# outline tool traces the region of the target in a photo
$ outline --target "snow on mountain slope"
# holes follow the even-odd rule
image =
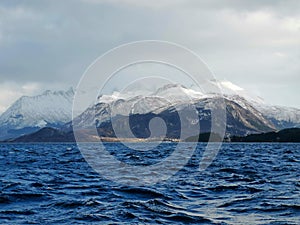
[[[185,102],[190,99],[199,99],[204,97],[205,96],[202,92],[193,90],[187,88],[182,85],[178,84],[169,84],[160,88],[155,92],[151,95],[153,96],[157,96],[163,98],[164,98],[173,103],[181,102]]]
[[[144,94],[140,91],[137,95],[126,93],[122,94],[114,92],[112,96],[104,95],[98,99],[99,103],[85,111],[81,116],[75,118],[73,125],[80,128],[99,127],[103,123],[105,124],[102,130],[107,129],[107,135],[112,133],[112,131],[107,123],[112,118],[118,118],[119,123],[126,124],[125,118],[130,115],[139,120],[141,116],[146,118],[149,114],[154,114],[158,115],[162,113],[165,115],[170,114],[170,118],[176,120],[173,114],[175,110],[183,111],[189,108],[190,105],[194,105],[198,109],[199,118],[206,123],[209,128],[210,114],[208,106],[213,105],[216,99],[225,98],[228,109],[227,112],[229,118],[228,122],[230,126],[229,129],[233,134],[235,128],[239,128],[238,133],[240,134],[244,134],[248,132],[256,132],[275,129],[272,123],[268,120],[245,99],[237,95],[222,95],[214,93],[203,94],[202,92],[187,88],[179,84],[168,84],[159,88],[152,93]]]
[[[9,138],[13,137],[20,134],[19,130],[24,130],[23,133],[27,133],[25,130],[33,131],[27,128],[40,128],[44,127],[48,125],[57,126],[61,125],[71,120],[72,100],[73,102],[74,91],[71,89],[65,92],[63,91],[46,91],[40,95],[30,97],[28,96],[24,96],[20,98],[9,108],[0,116],[0,125],[1,129],[0,134],[0,139]]]
[[[291,107],[280,106],[266,105],[268,104],[262,105],[256,104],[254,106],[275,124],[278,129],[290,128],[295,127],[300,127],[300,109],[295,108]]]
[[[179,84],[168,84],[159,88],[152,93],[140,91],[135,96],[135,92],[129,92],[121,93],[115,92],[111,95],[104,95],[99,97],[99,104],[96,110],[96,116],[100,115],[102,116],[97,118],[98,123],[110,119],[108,118],[118,115],[125,116],[131,114],[159,113],[173,106],[178,105],[194,104],[198,102],[220,96],[220,93],[210,92],[204,94],[202,92],[195,89],[187,88]],[[220,89],[223,94],[222,97],[237,104],[257,117],[262,123],[266,124],[270,127],[273,127],[272,122],[277,129],[292,127],[300,125],[300,110],[292,108],[275,106],[266,104],[263,99],[247,92],[246,90],[228,81],[223,81],[211,80],[206,83],[205,90],[216,90]],[[91,108],[90,110],[95,110],[95,108]],[[89,124],[92,122],[90,119]],[[82,124],[83,121],[79,122]]]
[[[227,96],[239,96],[245,99],[249,102],[253,104],[266,104],[264,100],[262,98],[251,93],[241,87],[238,86],[229,81],[226,81],[210,80],[209,83],[211,85],[219,87],[222,93],[223,94]]]
[[[226,81],[224,82],[218,82],[225,95],[228,94],[226,97],[236,102],[242,106],[246,108],[245,102],[249,103],[267,118],[271,120],[277,128],[277,129],[281,129],[295,127],[300,127],[300,109],[294,108],[293,107],[277,106],[266,103],[263,99],[257,96],[253,95],[249,93],[245,90],[231,83],[231,82]]]
[[[202,93],[185,87],[179,84],[169,84],[160,88],[156,91],[152,93],[147,96],[144,96],[136,101],[131,110],[131,114],[143,114],[147,113],[152,112],[158,113],[172,106],[180,104],[188,104],[201,99],[208,97],[208,96]]]
[[[261,98],[252,95],[248,93],[243,89],[228,81],[218,81],[214,80],[207,83],[206,90],[221,90],[221,93],[210,92],[206,93],[189,88],[179,84],[168,84],[161,87],[152,93],[146,92],[147,93],[139,92],[136,96],[134,93],[128,92],[123,93],[115,92],[111,95],[103,95],[98,98],[98,102],[108,104],[114,109],[113,112],[120,115],[128,115],[129,113],[136,114],[141,114],[150,112],[154,112],[158,113],[173,105],[193,103],[202,99],[218,97],[223,93],[223,97],[237,103],[246,109],[253,109],[253,105],[265,104]]]
[[[155,91],[151,92],[147,91],[143,92],[144,91],[128,91],[123,93],[115,92],[110,95],[100,95],[98,98],[98,102],[95,106],[90,107],[78,117],[74,119],[74,124],[75,124],[81,127],[89,127],[95,125],[95,120],[90,118],[92,115],[96,115],[96,123],[102,122],[108,120],[112,117],[119,115],[123,116],[127,116],[131,114],[144,114],[152,112],[155,113],[159,113],[175,105],[182,104],[187,104],[192,102],[208,96],[201,93],[185,87],[179,84],[168,84],[159,88]]]
[[[290,107],[278,106],[271,105],[265,102],[263,99],[248,92],[244,89],[228,81],[211,81],[211,85],[218,85],[225,97],[230,100],[234,101],[240,105],[245,108],[249,108],[249,104],[256,109],[276,126],[277,129],[281,129],[295,127],[300,127],[300,109]]]
[[[98,102],[108,104],[113,108],[112,113],[122,115],[137,114],[143,114],[156,111],[157,112],[171,106],[175,104],[183,103],[187,103],[194,100],[203,98],[208,96],[200,92],[195,90],[189,89],[179,84],[169,84],[163,86],[152,93],[148,91],[142,92],[144,91],[133,92],[129,91],[124,93],[115,92],[110,95],[102,95],[98,97]]]

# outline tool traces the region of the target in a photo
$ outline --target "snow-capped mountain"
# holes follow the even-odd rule
[[[185,87],[179,84],[169,84],[159,88],[155,91],[151,93],[150,91],[145,92],[139,91],[136,95],[135,92],[131,92],[123,93],[115,92],[111,95],[102,95],[98,97],[98,103],[90,107],[79,116],[75,119],[74,124],[80,125],[82,127],[90,127],[95,125],[94,115],[97,119],[97,123],[102,122],[108,120],[112,117],[119,115],[123,116],[127,116],[131,114],[140,114],[155,113],[157,114],[162,112],[173,106],[181,104],[190,104],[191,102],[210,97],[210,95],[206,95],[201,93]]]
[[[115,120],[119,127],[124,127],[124,137],[127,136],[126,130],[130,126],[138,137],[147,137],[149,120],[155,116],[161,117],[168,121],[170,126],[168,130],[172,132],[167,136],[171,138],[176,138],[180,132],[180,122],[175,111],[178,110],[186,115],[187,124],[192,124],[187,112],[192,104],[197,109],[202,132],[209,132],[211,124],[211,106],[220,100],[220,98],[225,99],[227,122],[227,134],[244,135],[250,133],[264,132],[276,129],[272,123],[246,99],[237,95],[230,95],[227,89],[228,95],[224,95],[213,93],[204,94],[200,91],[190,89],[178,84],[169,84],[161,87],[152,93],[144,94],[140,92],[138,95],[114,93],[113,96],[99,96],[97,104],[88,109],[73,121],[74,126],[85,129],[97,126],[100,130],[100,136],[110,136],[114,133],[111,124],[111,119]],[[131,125],[128,124],[128,115],[130,117]]]
[[[47,126],[59,128],[61,127],[62,131],[72,132],[72,125],[87,130],[96,126],[100,135],[106,137],[114,137],[115,135],[111,120],[122,130],[124,128],[124,137],[128,137],[128,127],[130,127],[135,135],[142,138],[148,137],[149,133],[149,121],[155,117],[159,117],[166,121],[168,132],[167,137],[172,138],[178,138],[181,129],[178,115],[178,111],[184,116],[185,123],[188,129],[193,127],[195,123],[194,119],[190,118],[188,111],[192,107],[197,109],[198,116],[201,132],[209,132],[211,125],[211,106],[216,104],[221,98],[225,102],[227,122],[226,127],[227,135],[246,135],[250,133],[257,133],[266,132],[278,129],[296,127],[300,125],[300,109],[268,105],[260,98],[252,95],[243,89],[227,81],[213,81],[208,81],[206,85],[213,90],[221,89],[222,94],[213,91],[205,93],[195,88],[188,88],[178,84],[168,84],[160,87],[152,91],[145,91],[141,90],[137,91],[115,92],[110,95],[102,95],[98,97],[97,102],[71,121],[72,102],[74,94],[73,89],[66,92],[61,91],[55,92],[47,91],[38,96],[30,97],[23,97],[18,100],[4,113],[0,117],[0,139],[4,139],[16,137],[24,134],[33,132],[43,127]]]
[[[7,109],[0,117],[0,125],[1,129],[0,134],[0,140],[16,137],[27,133],[35,131],[41,128],[46,126],[59,127],[71,120],[72,106],[74,92],[72,88],[67,91],[50,91],[48,90],[41,94],[36,96],[24,96],[20,98]]]

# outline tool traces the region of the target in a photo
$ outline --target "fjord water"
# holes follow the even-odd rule
[[[152,186],[138,187],[123,186],[103,178],[91,168],[83,158],[75,144],[0,144],[0,224],[174,224],[300,224],[300,144],[267,144],[263,143],[245,144],[224,144],[214,162],[205,171],[199,172],[199,163],[205,144],[200,143],[189,163],[170,179]],[[176,143],[162,143],[157,150],[148,152],[129,151],[120,143],[106,143],[107,149],[120,160],[129,163],[138,164],[142,166],[156,162],[165,157],[173,150]]]

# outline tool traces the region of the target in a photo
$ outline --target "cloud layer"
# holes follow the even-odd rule
[[[294,0],[274,1],[261,1],[213,0],[209,1],[165,0],[156,2],[143,0],[98,0],[50,1],[12,1],[0,2],[0,81],[1,87],[0,112],[4,110],[12,99],[10,93],[31,94],[38,91],[42,88],[66,88],[76,85],[84,71],[95,58],[112,48],[127,42],[148,39],[164,40],[178,43],[191,49],[200,55],[212,69],[217,78],[229,80],[264,97],[270,103],[295,106],[300,107],[298,99],[298,92],[300,65],[300,1]],[[36,85],[40,87],[32,91],[21,90],[24,85]]]

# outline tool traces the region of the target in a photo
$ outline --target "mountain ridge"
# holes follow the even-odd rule
[[[71,107],[74,94],[73,88],[67,91],[44,91],[41,95],[30,97],[25,95],[19,99],[5,112],[0,117],[0,139],[11,139],[37,131],[44,127],[60,128],[62,132],[68,132],[72,130],[74,124],[79,126],[82,130],[92,128],[96,126],[101,136],[106,137],[115,136],[114,132],[110,123],[110,118],[115,118],[124,126],[131,126],[127,122],[130,118],[131,124],[134,128],[138,138],[145,138],[149,132],[148,124],[144,123],[154,116],[164,118],[167,122],[171,120],[169,130],[173,130],[166,138],[179,138],[180,127],[174,110],[185,111],[191,106],[196,107],[201,127],[201,132],[205,132],[209,131],[211,124],[211,114],[209,106],[215,104],[216,99],[222,98],[226,106],[226,115],[227,119],[226,136],[243,135],[247,135],[251,133],[258,133],[278,130],[291,127],[296,127],[300,125],[300,110],[293,108],[268,105],[258,97],[247,97],[245,90],[227,81],[225,82],[211,81],[211,85],[221,85],[225,94],[221,95],[214,93],[209,93],[203,94],[203,92],[188,88],[179,84],[169,84],[161,87],[152,92],[133,92],[123,93],[115,92],[111,95],[100,95],[97,102],[71,121]],[[25,104],[25,109],[21,106]],[[136,130],[140,127],[141,130]]]

